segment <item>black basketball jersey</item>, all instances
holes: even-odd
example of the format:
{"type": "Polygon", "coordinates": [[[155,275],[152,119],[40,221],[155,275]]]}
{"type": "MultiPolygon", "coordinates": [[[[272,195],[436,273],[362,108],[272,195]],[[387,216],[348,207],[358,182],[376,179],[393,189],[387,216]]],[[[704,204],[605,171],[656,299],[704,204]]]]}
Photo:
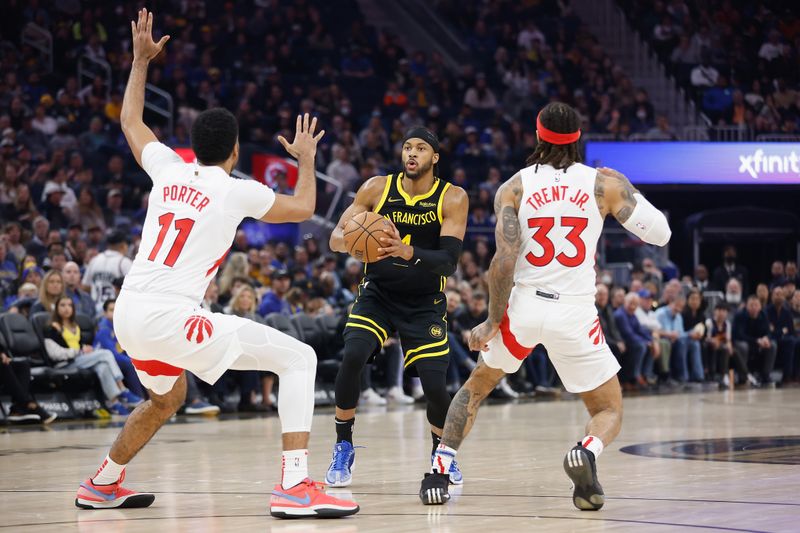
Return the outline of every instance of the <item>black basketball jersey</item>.
{"type": "MultiPolygon", "coordinates": [[[[406,244],[424,249],[438,249],[442,219],[442,201],[445,193],[451,184],[436,177],[430,190],[424,194],[412,197],[402,189],[403,172],[396,175],[389,175],[381,198],[373,211],[392,221],[406,244]]],[[[411,294],[415,295],[436,293],[444,290],[446,278],[429,271],[401,258],[390,257],[378,262],[367,264],[365,268],[366,279],[377,284],[381,289],[402,295],[411,294]]]]}

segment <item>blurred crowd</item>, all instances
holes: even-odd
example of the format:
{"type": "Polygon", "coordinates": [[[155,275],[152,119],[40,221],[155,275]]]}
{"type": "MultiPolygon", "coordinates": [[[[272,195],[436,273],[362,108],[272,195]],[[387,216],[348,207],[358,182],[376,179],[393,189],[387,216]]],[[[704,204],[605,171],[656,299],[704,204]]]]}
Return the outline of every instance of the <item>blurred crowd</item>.
{"type": "Polygon", "coordinates": [[[662,60],[698,103],[701,109],[714,125],[740,126],[758,133],[780,133],[798,135],[800,131],[800,15],[794,2],[754,2],[750,0],[619,0],[630,20],[651,43],[662,60]]]}
{"type": "MultiPolygon", "coordinates": [[[[521,167],[535,145],[535,112],[554,98],[574,104],[583,116],[585,131],[645,135],[656,140],[675,138],[665,117],[658,116],[648,98],[604,52],[564,0],[515,5],[498,0],[464,4],[443,0],[434,5],[461,33],[473,61],[453,73],[438,54],[413,50],[396,34],[366,26],[356,0],[316,0],[217,2],[187,0],[156,3],[157,31],[172,36],[165,52],[152,63],[148,80],[174,96],[174,131],[158,116],[145,116],[160,139],[173,147],[187,146],[192,119],[204,108],[221,105],[237,112],[242,145],[279,153],[276,135],[291,136],[292,118],[299,110],[319,115],[327,133],[317,157],[318,166],[354,192],[365,178],[399,169],[399,143],[408,126],[424,122],[442,141],[441,175],[470,192],[467,248],[447,288],[451,354],[450,390],[462,384],[477,359],[465,343],[470,329],[486,317],[487,291],[484,276],[494,250],[492,197],[504,179],[521,167]]],[[[122,93],[131,61],[129,17],[138,3],[7,1],[0,22],[0,220],[0,296],[5,313],[45,317],[41,348],[50,364],[63,368],[85,362],[102,383],[105,409],[122,416],[145,395],[127,358],[113,337],[113,302],[137,250],[151,181],[132,160],[119,126],[122,93]],[[31,21],[53,33],[55,54],[51,73],[32,47],[20,44],[20,31],[31,21]],[[112,78],[77,79],[75,65],[84,56],[109,64],[112,78]]],[[[796,324],[800,304],[794,263],[774,267],[770,284],[753,286],[740,265],[726,262],[710,276],[700,266],[692,279],[669,280],[646,258],[625,287],[601,286],[597,296],[607,338],[620,359],[627,389],[726,380],[733,364],[735,381],[770,384],[774,368],[782,369],[784,383],[796,380],[796,324]]],[[[303,316],[321,327],[317,334],[304,318],[290,323],[297,335],[315,340],[319,359],[336,362],[342,320],[357,293],[363,267],[355,259],[330,256],[313,236],[257,244],[241,229],[217,280],[210,285],[204,306],[282,326],[278,316],[303,316]]],[[[273,410],[275,376],[232,372],[213,388],[190,379],[186,413],[204,413],[230,409],[273,410]]],[[[385,361],[363,380],[364,402],[385,403],[381,390],[393,401],[408,402],[422,395],[418,383],[404,379],[397,366],[397,340],[389,339],[385,361]]],[[[500,397],[558,391],[558,380],[541,345],[495,394],[500,397]]],[[[26,384],[24,362],[12,363],[3,346],[2,383],[26,384]]],[[[20,416],[47,418],[24,391],[15,390],[20,416]]],[[[782,77],[795,84],[796,69],[782,77]]],[[[794,58],[791,46],[781,57],[794,58]]],[[[783,36],[792,29],[776,26],[783,36]]]]}

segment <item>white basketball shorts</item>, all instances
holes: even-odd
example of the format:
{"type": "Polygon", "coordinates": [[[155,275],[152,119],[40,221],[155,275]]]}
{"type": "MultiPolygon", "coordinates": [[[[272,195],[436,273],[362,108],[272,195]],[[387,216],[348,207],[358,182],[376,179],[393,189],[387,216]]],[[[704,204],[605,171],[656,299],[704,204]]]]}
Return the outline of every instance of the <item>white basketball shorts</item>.
{"type": "Polygon", "coordinates": [[[500,331],[488,344],[489,350],[482,353],[483,360],[490,368],[501,369],[507,373],[515,373],[537,344],[543,344],[563,384],[569,392],[578,393],[594,390],[607,381],[619,371],[620,366],[605,341],[595,306],[591,297],[572,298],[562,297],[556,299],[540,296],[545,292],[529,287],[515,286],[512,290],[507,311],[501,323],[500,331]]]}
{"type": "MultiPolygon", "coordinates": [[[[129,355],[143,385],[157,394],[165,394],[170,391],[183,370],[187,370],[211,385],[228,369],[271,370],[279,375],[300,357],[315,360],[313,349],[298,340],[268,326],[235,316],[211,312],[188,300],[172,296],[145,294],[123,289],[115,307],[114,328],[120,345],[129,355]]],[[[313,396],[314,367],[310,369],[313,396]]]]}

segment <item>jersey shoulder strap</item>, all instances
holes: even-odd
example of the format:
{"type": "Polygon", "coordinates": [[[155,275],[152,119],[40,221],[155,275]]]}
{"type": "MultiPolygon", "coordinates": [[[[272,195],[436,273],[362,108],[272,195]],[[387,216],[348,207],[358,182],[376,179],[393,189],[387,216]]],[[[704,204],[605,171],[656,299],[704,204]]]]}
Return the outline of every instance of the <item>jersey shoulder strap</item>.
{"type": "Polygon", "coordinates": [[[393,188],[394,178],[394,174],[389,174],[386,178],[386,182],[384,186],[384,189],[378,203],[374,206],[373,212],[378,213],[381,209],[386,201],[393,188]]]}

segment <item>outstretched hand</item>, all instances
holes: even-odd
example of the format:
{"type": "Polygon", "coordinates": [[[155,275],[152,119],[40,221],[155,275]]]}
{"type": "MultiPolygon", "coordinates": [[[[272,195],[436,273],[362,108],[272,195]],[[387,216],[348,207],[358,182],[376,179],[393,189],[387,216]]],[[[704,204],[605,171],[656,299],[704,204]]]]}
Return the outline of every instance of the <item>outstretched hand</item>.
{"type": "Polygon", "coordinates": [[[310,116],[307,112],[306,114],[297,116],[295,137],[291,145],[284,136],[278,136],[278,140],[292,157],[299,160],[302,157],[311,157],[315,156],[317,144],[326,131],[322,130],[315,135],[317,120],[316,116],[310,120],[310,116]]]}
{"type": "Polygon", "coordinates": [[[133,51],[134,59],[141,59],[150,61],[160,53],[169,39],[170,35],[165,35],[156,43],[153,39],[152,34],[153,16],[153,12],[148,12],[146,8],[142,8],[138,13],[138,22],[131,21],[133,40],[133,51]]]}

